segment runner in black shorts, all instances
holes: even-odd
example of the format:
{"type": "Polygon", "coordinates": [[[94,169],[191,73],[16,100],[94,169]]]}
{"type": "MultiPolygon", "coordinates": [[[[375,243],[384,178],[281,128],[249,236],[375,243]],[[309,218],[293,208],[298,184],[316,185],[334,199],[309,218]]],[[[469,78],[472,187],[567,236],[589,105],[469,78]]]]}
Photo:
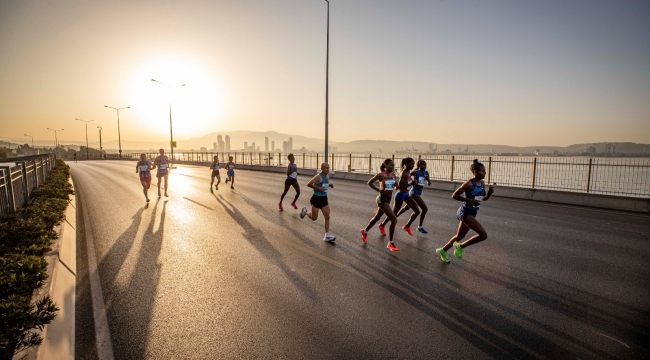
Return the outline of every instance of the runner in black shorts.
{"type": "Polygon", "coordinates": [[[293,186],[296,192],[295,198],[291,204],[294,209],[298,209],[296,202],[300,195],[300,188],[297,180],[298,172],[297,166],[294,164],[295,160],[294,155],[290,153],[287,158],[290,162],[288,166],[286,171],[287,177],[285,181],[285,185],[283,194],[281,195],[281,199],[278,205],[280,211],[284,211],[283,210],[282,202],[290,187],[293,186]]]}
{"type": "Polygon", "coordinates": [[[380,168],[381,172],[377,174],[367,182],[370,187],[379,193],[379,194],[376,200],[378,208],[374,216],[367,225],[365,229],[361,229],[362,238],[365,244],[367,241],[367,236],[368,232],[384,214],[391,221],[389,233],[389,242],[386,246],[392,251],[399,251],[399,249],[394,245],[393,240],[394,231],[397,223],[397,219],[390,206],[393,190],[395,189],[396,181],[394,173],[394,162],[390,159],[385,159],[380,168]],[[377,181],[381,182],[379,189],[373,184],[377,181]]]}
{"type": "Polygon", "coordinates": [[[335,237],[329,233],[330,214],[330,210],[328,202],[327,194],[330,188],[333,188],[333,185],[329,183],[329,179],[328,175],[329,171],[329,164],[325,163],[321,163],[321,172],[312,178],[309,182],[307,186],[313,189],[313,195],[310,201],[312,207],[312,211],[308,212],[306,206],[301,210],[300,217],[303,218],[306,216],[315,222],[318,218],[318,214],[319,210],[323,211],[325,235],[323,240],[327,242],[335,241],[335,237]]]}
{"type": "Polygon", "coordinates": [[[210,165],[210,169],[212,169],[210,191],[213,192],[212,186],[214,183],[215,176],[218,179],[216,186],[215,184],[215,189],[218,190],[218,185],[220,184],[221,180],[219,171],[220,169],[220,165],[218,156],[214,156],[212,164],[210,165]]]}

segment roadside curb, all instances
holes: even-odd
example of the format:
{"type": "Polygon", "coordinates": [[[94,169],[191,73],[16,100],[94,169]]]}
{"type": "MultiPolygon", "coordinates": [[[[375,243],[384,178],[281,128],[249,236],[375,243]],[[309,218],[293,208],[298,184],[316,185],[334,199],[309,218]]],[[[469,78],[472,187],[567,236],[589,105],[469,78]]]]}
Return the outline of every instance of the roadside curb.
{"type": "MultiPolygon", "coordinates": [[[[75,358],[75,310],[76,288],[76,195],[69,195],[70,203],[65,211],[65,220],[53,229],[58,235],[52,246],[52,250],[44,256],[48,264],[47,269],[48,277],[43,287],[33,296],[33,301],[49,295],[59,308],[59,312],[52,322],[44,327],[42,331],[35,330],[44,339],[41,345],[32,347],[15,355],[12,360],[71,359],[75,358]]],[[[75,187],[70,178],[69,183],[75,187]]]]}

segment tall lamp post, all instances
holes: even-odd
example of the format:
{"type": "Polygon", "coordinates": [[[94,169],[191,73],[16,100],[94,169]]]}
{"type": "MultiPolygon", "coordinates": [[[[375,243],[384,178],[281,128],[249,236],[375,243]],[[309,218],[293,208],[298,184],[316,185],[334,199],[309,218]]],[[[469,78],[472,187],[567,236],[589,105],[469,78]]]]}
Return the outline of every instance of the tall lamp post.
{"type": "Polygon", "coordinates": [[[58,131],[62,131],[65,129],[56,129],[46,128],[49,130],[53,131],[55,135],[55,156],[58,156],[58,142],[57,133],[58,131]]]}
{"type": "MultiPolygon", "coordinates": [[[[170,96],[169,104],[170,114],[170,142],[171,154],[172,162],[174,161],[173,148],[173,137],[172,122],[172,118],[171,97],[171,93],[170,96]]],[[[154,79],[151,79],[152,82],[155,82],[168,87],[171,91],[171,86],[161,82],[154,79]]],[[[181,86],[186,86],[186,84],[182,84],[181,86]]]]}
{"type": "Polygon", "coordinates": [[[35,153],[36,152],[34,147],[33,136],[26,134],[24,134],[24,136],[29,137],[31,137],[32,141],[32,151],[35,153]]]}
{"type": "Polygon", "coordinates": [[[103,155],[102,146],[102,139],[101,134],[102,128],[101,126],[97,126],[98,130],[99,128],[99,133],[100,149],[100,160],[103,158],[102,153],[103,155]]]}
{"type": "Polygon", "coordinates": [[[326,100],[325,123],[325,154],[324,158],[326,163],[328,162],[328,86],[329,64],[329,1],[325,0],[327,3],[327,40],[326,63],[326,100]]]}
{"type": "Polygon", "coordinates": [[[89,160],[89,155],[88,140],[87,127],[87,123],[90,122],[95,121],[93,120],[84,120],[76,118],[75,119],[75,120],[80,121],[85,123],[86,135],[86,155],[86,160],[89,160]]]}
{"type": "Polygon", "coordinates": [[[127,109],[131,108],[129,107],[117,108],[105,105],[103,106],[109,108],[116,110],[117,111],[118,129],[118,138],[119,156],[120,160],[122,157],[121,141],[120,128],[119,114],[119,110],[127,109]]]}

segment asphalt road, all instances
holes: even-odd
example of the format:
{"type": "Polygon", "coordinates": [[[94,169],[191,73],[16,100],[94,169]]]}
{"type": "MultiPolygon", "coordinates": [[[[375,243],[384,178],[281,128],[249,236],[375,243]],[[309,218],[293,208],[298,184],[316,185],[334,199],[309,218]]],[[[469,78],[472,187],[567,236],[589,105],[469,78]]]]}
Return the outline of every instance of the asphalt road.
{"type": "MultiPolygon", "coordinates": [[[[366,225],[375,210],[375,193],[361,182],[331,180],[335,187],[328,196],[332,212],[331,231],[337,238],[335,245],[323,242],[322,221],[302,220],[290,206],[293,190],[286,196],[284,213],[276,209],[285,178],[280,174],[238,170],[234,191],[223,184],[214,195],[209,192],[209,168],[179,165],[170,173],[170,197],[157,199],[152,189],[150,206],[146,207],[133,161],[69,162],[78,198],[78,225],[76,358],[93,360],[97,355],[84,226],[91,228],[113,351],[116,359],[332,358],[517,358],[650,358],[650,216],[505,199],[495,197],[482,205],[478,218],[490,235],[487,241],[466,249],[463,261],[451,257],[451,264],[443,264],[435,252],[455,233],[457,203],[447,192],[425,191],[424,198],[430,209],[424,224],[430,235],[415,234],[412,238],[399,228],[394,239],[401,250],[393,254],[385,246],[387,241],[375,227],[364,246],[358,230],[366,225]],[[84,222],[83,211],[89,213],[89,223],[84,222]]],[[[308,176],[300,176],[300,206],[307,206],[311,193],[306,186],[308,176]]]]}

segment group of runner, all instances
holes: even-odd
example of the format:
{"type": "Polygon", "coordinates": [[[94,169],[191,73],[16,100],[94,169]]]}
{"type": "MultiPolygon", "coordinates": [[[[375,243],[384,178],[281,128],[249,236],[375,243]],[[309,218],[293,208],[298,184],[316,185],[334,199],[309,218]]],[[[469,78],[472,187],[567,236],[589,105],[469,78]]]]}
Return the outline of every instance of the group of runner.
{"type": "MultiPolygon", "coordinates": [[[[419,224],[416,230],[423,234],[428,234],[423,225],[428,208],[422,197],[422,192],[426,184],[431,185],[426,161],[422,160],[417,161],[409,157],[401,159],[399,173],[396,177],[394,161],[389,158],[384,160],[380,167],[380,172],[373,176],[366,184],[378,193],[376,200],[377,210],[365,228],[361,229],[362,241],[367,244],[369,232],[382,217],[387,216],[378,226],[381,236],[387,235],[385,227],[390,221],[387,248],[393,251],[400,251],[394,242],[394,234],[398,217],[408,211],[412,210],[410,217],[402,228],[408,235],[413,236],[411,225],[419,217],[419,224]],[[392,209],[390,204],[394,196],[394,201],[392,209]]],[[[484,179],[486,173],[484,165],[475,159],[470,167],[473,176],[453,192],[452,198],[463,203],[456,212],[459,223],[456,234],[441,248],[436,249],[442,260],[449,263],[448,252],[453,246],[455,258],[462,259],[463,249],[487,239],[487,232],[476,219],[481,202],[488,200],[495,190],[491,184],[486,192],[484,179]],[[463,242],[460,241],[467,235],[470,229],[477,233],[463,242]]],[[[304,207],[300,211],[300,219],[308,218],[315,221],[319,218],[319,211],[323,213],[325,234],[324,241],[333,242],[337,238],[329,233],[330,211],[327,194],[329,190],[334,187],[329,180],[329,164],[322,163],[319,171],[306,185],[314,191],[310,199],[311,211],[304,207]]],[[[142,154],[136,166],[147,202],[149,202],[148,192],[151,182],[151,171],[157,168],[158,188],[158,197],[161,197],[161,179],[164,179],[164,193],[167,198],[168,179],[170,162],[162,148],[152,164],[147,159],[146,154],[142,154]]],[[[296,203],[300,195],[300,187],[298,181],[298,168],[293,154],[289,154],[284,189],[278,204],[279,211],[283,211],[283,200],[292,186],[296,193],[291,205],[296,211],[298,207],[296,203]]],[[[219,172],[221,166],[217,155],[210,164],[211,174],[210,191],[217,190],[221,180],[219,172]],[[217,184],[213,185],[216,177],[217,184]]],[[[231,155],[226,165],[227,173],[226,183],[230,183],[234,190],[235,170],[236,166],[231,155]]]]}

